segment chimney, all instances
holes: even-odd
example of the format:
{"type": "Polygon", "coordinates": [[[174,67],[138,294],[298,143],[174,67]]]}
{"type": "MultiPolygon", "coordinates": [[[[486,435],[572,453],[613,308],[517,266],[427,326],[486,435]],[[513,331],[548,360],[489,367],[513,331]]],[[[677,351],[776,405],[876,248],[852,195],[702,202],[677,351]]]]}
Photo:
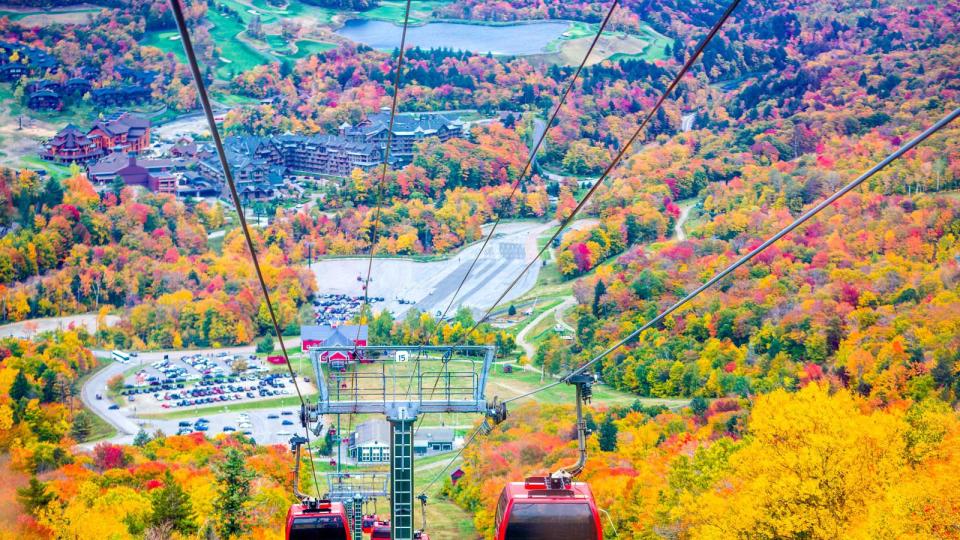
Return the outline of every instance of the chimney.
{"type": "Polygon", "coordinates": [[[131,168],[132,167],[136,165],[136,153],[132,151],[128,153],[128,164],[131,168]]]}

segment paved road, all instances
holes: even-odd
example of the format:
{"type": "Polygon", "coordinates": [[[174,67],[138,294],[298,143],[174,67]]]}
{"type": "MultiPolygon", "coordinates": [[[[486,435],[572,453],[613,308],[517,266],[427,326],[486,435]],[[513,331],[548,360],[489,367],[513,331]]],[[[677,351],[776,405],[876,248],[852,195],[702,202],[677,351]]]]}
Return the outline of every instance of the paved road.
{"type": "MultiPolygon", "coordinates": [[[[535,346],[526,339],[531,330],[547,317],[563,311],[577,304],[574,296],[564,298],[561,303],[543,312],[521,330],[516,337],[516,341],[524,350],[528,360],[532,362],[536,352],[535,346]]],[[[556,320],[565,327],[569,329],[569,325],[564,322],[561,317],[556,316],[556,320]]]]}
{"type": "MultiPolygon", "coordinates": [[[[531,139],[529,143],[529,148],[533,151],[537,141],[543,134],[546,129],[546,121],[534,116],[533,123],[533,130],[531,133],[531,139]]],[[[536,164],[536,156],[533,156],[533,160],[531,164],[531,171],[535,170],[536,164]]],[[[546,150],[546,141],[544,140],[539,149],[541,152],[546,150]]]]}

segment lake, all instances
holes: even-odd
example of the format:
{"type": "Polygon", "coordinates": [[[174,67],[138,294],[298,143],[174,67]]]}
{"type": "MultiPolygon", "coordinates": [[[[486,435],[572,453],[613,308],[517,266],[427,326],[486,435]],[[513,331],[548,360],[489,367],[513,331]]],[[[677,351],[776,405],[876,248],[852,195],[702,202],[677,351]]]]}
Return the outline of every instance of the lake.
{"type": "MultiPolygon", "coordinates": [[[[542,21],[523,24],[515,24],[503,26],[493,26],[443,22],[435,22],[420,26],[409,26],[407,33],[407,48],[417,47],[426,48],[445,48],[503,55],[530,55],[544,52],[548,43],[557,39],[571,27],[571,23],[560,21],[542,21]]],[[[384,21],[362,20],[349,20],[338,30],[338,34],[352,41],[365,44],[376,49],[389,51],[398,47],[401,39],[402,27],[384,21]]]]}

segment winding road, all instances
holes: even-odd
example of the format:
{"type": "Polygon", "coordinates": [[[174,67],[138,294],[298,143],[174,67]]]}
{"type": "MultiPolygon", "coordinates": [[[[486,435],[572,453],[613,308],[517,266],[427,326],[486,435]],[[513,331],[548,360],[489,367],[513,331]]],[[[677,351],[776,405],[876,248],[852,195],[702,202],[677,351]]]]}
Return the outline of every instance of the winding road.
{"type": "MultiPolygon", "coordinates": [[[[576,305],[576,299],[572,296],[568,296],[559,304],[544,311],[526,325],[517,335],[515,339],[531,362],[536,352],[536,347],[527,339],[531,331],[544,319],[554,314],[556,322],[571,332],[576,332],[562,317],[562,313],[576,305]]],[[[673,229],[673,234],[667,241],[685,241],[687,236],[684,230],[684,226],[692,210],[696,204],[695,198],[679,202],[680,213],[673,229]]]]}
{"type": "MultiPolygon", "coordinates": [[[[565,310],[576,305],[576,299],[572,296],[564,298],[561,303],[551,308],[544,311],[526,325],[517,335],[516,341],[523,349],[529,361],[532,361],[536,352],[536,348],[527,338],[532,329],[547,317],[553,315],[559,311],[561,313],[565,310]]],[[[562,321],[562,317],[556,315],[557,322],[569,329],[569,325],[562,321]]]]}
{"type": "Polygon", "coordinates": [[[696,204],[696,200],[689,200],[679,204],[681,212],[674,226],[674,234],[671,240],[680,241],[686,241],[687,236],[683,228],[689,217],[690,212],[696,204]]]}

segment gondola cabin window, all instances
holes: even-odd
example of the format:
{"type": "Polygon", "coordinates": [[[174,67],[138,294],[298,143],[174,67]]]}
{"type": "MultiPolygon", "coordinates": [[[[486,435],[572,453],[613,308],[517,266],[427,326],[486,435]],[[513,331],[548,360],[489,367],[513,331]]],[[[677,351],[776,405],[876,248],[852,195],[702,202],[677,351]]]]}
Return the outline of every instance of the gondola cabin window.
{"type": "Polygon", "coordinates": [[[311,516],[307,517],[295,517],[291,526],[290,540],[347,540],[346,529],[342,521],[340,516],[311,516]]]}

